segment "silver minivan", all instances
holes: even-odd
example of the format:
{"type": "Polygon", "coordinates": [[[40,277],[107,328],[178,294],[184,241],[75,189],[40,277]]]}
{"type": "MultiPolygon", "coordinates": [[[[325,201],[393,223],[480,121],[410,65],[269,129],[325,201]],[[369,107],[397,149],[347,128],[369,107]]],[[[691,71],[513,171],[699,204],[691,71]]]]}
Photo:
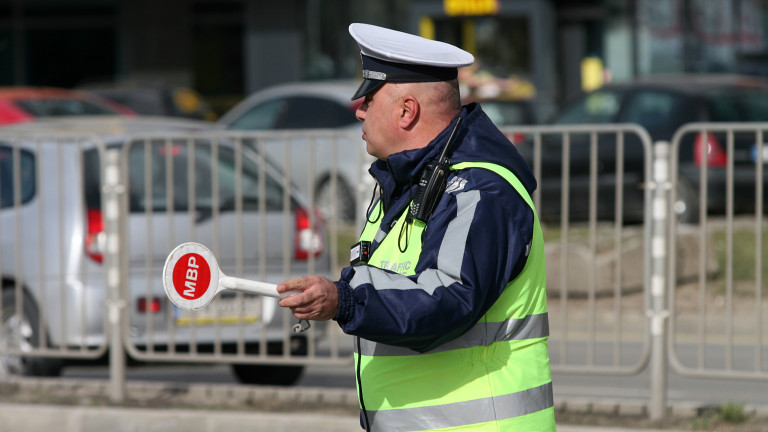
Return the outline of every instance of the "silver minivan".
{"type": "MultiPolygon", "coordinates": [[[[292,317],[271,298],[229,293],[221,294],[208,309],[185,314],[165,298],[160,276],[168,253],[178,244],[192,240],[207,245],[214,253],[224,274],[275,283],[301,274],[331,272],[322,218],[283,176],[280,168],[238,137],[211,131],[202,121],[138,118],[52,120],[0,129],[0,270],[2,274],[2,331],[0,335],[1,369],[8,373],[51,376],[59,374],[67,357],[99,356],[106,352],[106,277],[103,265],[105,249],[103,186],[104,157],[108,151],[119,151],[122,169],[121,232],[119,236],[124,307],[128,319],[124,331],[129,353],[141,360],[192,357],[201,362],[207,354],[232,355],[234,372],[243,383],[292,384],[300,375],[302,368],[297,362],[284,366],[235,361],[265,348],[271,356],[307,354],[307,334],[294,335],[287,332],[292,317]],[[34,351],[43,356],[23,356],[34,351]]],[[[322,336],[321,327],[308,333],[314,338],[322,336]]]]}

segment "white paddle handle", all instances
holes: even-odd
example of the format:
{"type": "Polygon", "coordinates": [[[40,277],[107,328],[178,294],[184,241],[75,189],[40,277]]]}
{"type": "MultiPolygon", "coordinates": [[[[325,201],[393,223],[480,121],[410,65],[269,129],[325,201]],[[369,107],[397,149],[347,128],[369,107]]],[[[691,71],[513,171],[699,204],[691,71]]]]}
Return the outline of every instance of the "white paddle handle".
{"type": "Polygon", "coordinates": [[[255,281],[239,278],[226,276],[221,278],[219,282],[220,286],[230,290],[263,295],[275,298],[285,298],[302,292],[298,290],[293,290],[282,293],[278,293],[276,290],[277,285],[264,282],[255,281]]]}

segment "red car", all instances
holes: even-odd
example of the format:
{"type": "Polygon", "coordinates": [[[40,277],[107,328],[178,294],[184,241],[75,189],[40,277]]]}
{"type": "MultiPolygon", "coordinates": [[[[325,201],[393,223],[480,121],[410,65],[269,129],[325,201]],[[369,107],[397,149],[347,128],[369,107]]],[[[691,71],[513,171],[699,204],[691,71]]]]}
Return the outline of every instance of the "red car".
{"type": "Polygon", "coordinates": [[[87,92],[57,88],[31,87],[0,87],[0,125],[24,122],[40,117],[109,115],[130,116],[134,115],[133,111],[128,108],[87,92]]]}

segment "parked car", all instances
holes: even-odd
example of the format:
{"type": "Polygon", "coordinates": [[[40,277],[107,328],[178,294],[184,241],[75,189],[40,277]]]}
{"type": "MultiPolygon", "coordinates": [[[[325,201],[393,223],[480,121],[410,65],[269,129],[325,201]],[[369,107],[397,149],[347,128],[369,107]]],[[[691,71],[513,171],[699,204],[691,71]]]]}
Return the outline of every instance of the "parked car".
{"type": "Polygon", "coordinates": [[[59,88],[37,87],[6,87],[0,89],[0,125],[10,124],[30,121],[39,118],[70,116],[95,116],[99,115],[112,116],[129,116],[134,115],[133,111],[124,106],[87,92],[59,88]]]}
{"type": "Polygon", "coordinates": [[[518,125],[532,125],[536,123],[533,109],[532,102],[528,100],[487,99],[478,101],[484,111],[497,127],[502,127],[518,125]]]}
{"type": "MultiPolygon", "coordinates": [[[[0,133],[0,270],[3,282],[0,347],[24,350],[42,345],[74,349],[94,349],[105,344],[105,276],[103,261],[106,248],[101,184],[104,149],[122,149],[128,171],[124,214],[126,218],[125,236],[114,242],[125,249],[127,304],[131,342],[139,350],[190,352],[210,352],[219,340],[224,353],[234,352],[241,339],[247,352],[258,351],[263,336],[270,354],[280,354],[287,348],[293,354],[307,354],[307,335],[286,336],[283,317],[285,313],[272,298],[223,292],[208,309],[189,314],[173,306],[165,296],[160,275],[167,255],[178,244],[193,240],[210,246],[224,274],[275,283],[310,271],[328,274],[330,265],[322,225],[309,207],[306,198],[286,184],[278,167],[249,149],[219,135],[199,135],[208,129],[205,122],[135,117],[97,120],[69,118],[8,127],[0,133]],[[17,312],[18,293],[23,293],[22,310],[17,312]],[[282,347],[288,339],[291,347],[282,347]]],[[[267,366],[235,363],[234,372],[241,381],[251,383],[291,384],[299,377],[303,366],[267,366]]],[[[51,357],[22,357],[5,353],[0,358],[0,372],[28,375],[58,375],[63,365],[62,359],[51,357]]],[[[321,326],[313,334],[323,336],[321,326]]]]}
{"type": "MultiPolygon", "coordinates": [[[[234,130],[289,130],[334,129],[344,132],[349,132],[348,137],[338,143],[334,153],[333,147],[328,140],[315,140],[307,139],[291,141],[291,150],[295,155],[309,151],[311,143],[315,145],[316,156],[314,166],[308,167],[305,159],[293,158],[291,165],[291,178],[305,193],[314,195],[315,201],[328,217],[333,210],[332,180],[336,174],[336,211],[340,220],[353,221],[356,214],[358,185],[368,178],[366,171],[373,159],[365,151],[364,143],[361,137],[361,126],[355,115],[356,108],[362,103],[362,98],[354,101],[350,100],[359,85],[359,81],[351,80],[330,81],[300,82],[277,85],[255,92],[222,116],[218,123],[226,128],[234,130]],[[314,190],[307,190],[312,171],[314,190]]],[[[286,149],[283,142],[276,140],[265,145],[267,154],[277,161],[284,161],[286,149]]]]}
{"type": "MultiPolygon", "coordinates": [[[[653,142],[670,141],[681,126],[693,122],[755,122],[768,121],[768,84],[762,79],[739,76],[701,75],[663,75],[622,83],[612,84],[580,96],[563,108],[548,124],[553,125],[580,125],[634,123],[646,128],[653,142]]],[[[726,206],[726,135],[718,133],[700,134],[693,133],[683,136],[679,150],[679,180],[675,208],[681,222],[696,222],[699,216],[700,168],[706,161],[708,170],[707,210],[708,214],[723,214],[726,206]]],[[[754,133],[735,133],[733,158],[734,170],[734,208],[736,213],[755,211],[755,155],[759,155],[754,133]]],[[[643,198],[645,187],[643,149],[636,134],[626,134],[624,151],[624,203],[622,208],[625,222],[641,222],[646,204],[643,198]]],[[[583,221],[589,213],[590,133],[579,133],[570,136],[570,218],[583,221]]],[[[543,218],[560,218],[562,154],[560,134],[543,138],[540,212],[543,218]]],[[[599,134],[597,146],[597,175],[598,183],[597,218],[612,220],[615,215],[616,168],[617,164],[616,134],[599,134]]],[[[528,142],[518,147],[532,162],[532,144],[528,142]]],[[[763,182],[768,188],[768,175],[763,182]]]]}
{"type": "Polygon", "coordinates": [[[210,121],[215,121],[217,117],[205,99],[196,90],[187,87],[160,82],[131,80],[118,82],[96,82],[85,84],[78,88],[127,107],[139,115],[180,117],[210,121]]]}

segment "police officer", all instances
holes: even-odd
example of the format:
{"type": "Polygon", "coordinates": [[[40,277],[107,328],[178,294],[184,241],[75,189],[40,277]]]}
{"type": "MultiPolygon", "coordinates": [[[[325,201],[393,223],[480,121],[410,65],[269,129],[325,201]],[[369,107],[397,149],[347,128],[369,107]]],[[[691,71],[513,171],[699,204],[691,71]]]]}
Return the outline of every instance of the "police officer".
{"type": "Polygon", "coordinates": [[[336,320],[345,333],[356,336],[355,355],[362,426],[372,431],[416,431],[440,429],[482,431],[550,431],[555,429],[552,387],[547,344],[549,333],[545,288],[544,250],[540,224],[530,196],[537,184],[528,165],[477,104],[461,106],[457,78],[458,68],[474,63],[472,55],[451,45],[371,25],[354,23],[348,29],[360,47],[364,80],[353,98],[365,97],[357,111],[368,153],[378,158],[369,169],[379,190],[358,243],[352,249],[352,263],[335,283],[318,275],[288,280],[278,285],[279,292],[297,289],[303,293],[280,300],[298,319],[336,320]]]}

